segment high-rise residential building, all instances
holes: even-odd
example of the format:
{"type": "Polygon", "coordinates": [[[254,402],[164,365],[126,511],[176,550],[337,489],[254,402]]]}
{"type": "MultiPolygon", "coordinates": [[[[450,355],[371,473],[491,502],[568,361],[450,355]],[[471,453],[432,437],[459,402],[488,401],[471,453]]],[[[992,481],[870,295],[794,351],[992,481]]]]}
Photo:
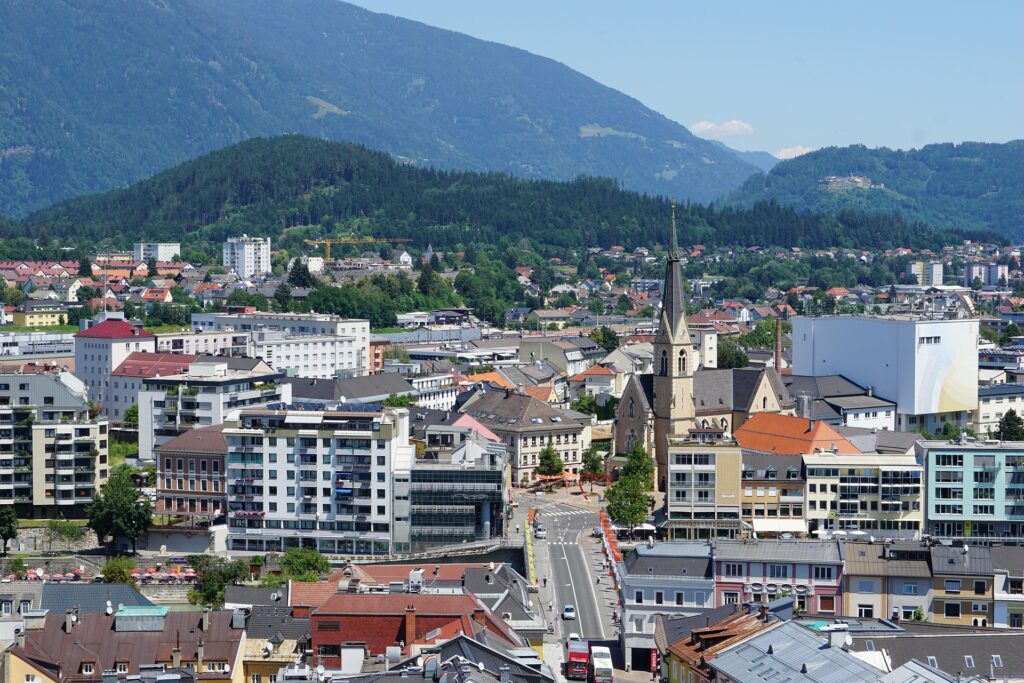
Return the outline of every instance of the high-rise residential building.
{"type": "Polygon", "coordinates": [[[270,273],[272,269],[271,262],[270,237],[251,237],[243,234],[241,237],[232,237],[223,243],[223,265],[233,270],[240,278],[245,279],[258,275],[270,273]]]}
{"type": "MultiPolygon", "coordinates": [[[[410,525],[409,476],[392,474],[411,470],[415,450],[409,439],[409,415],[406,409],[358,409],[352,405],[314,411],[286,409],[245,409],[223,432],[227,444],[228,546],[231,550],[279,551],[302,546],[333,554],[388,555],[393,551],[394,524],[410,525]]],[[[403,547],[411,541],[399,540],[403,547]]]]}
{"type": "Polygon", "coordinates": [[[122,314],[116,313],[100,314],[96,323],[75,334],[75,373],[86,385],[90,399],[106,414],[110,414],[112,374],[132,352],[156,352],[156,343],[154,335],[124,320],[122,314]]]}
{"type": "Polygon", "coordinates": [[[741,480],[742,460],[740,447],[719,433],[715,439],[702,443],[699,439],[688,437],[670,438],[668,444],[667,484],[665,501],[666,525],[670,538],[684,540],[706,540],[722,538],[738,538],[741,534],[741,480]]]}
{"type": "MultiPolygon", "coordinates": [[[[355,364],[350,364],[347,356],[343,356],[339,361],[343,367],[343,375],[358,376],[369,374],[371,366],[370,351],[370,321],[363,319],[349,319],[327,314],[307,313],[273,313],[269,312],[231,313],[200,312],[192,314],[192,329],[197,332],[228,331],[254,333],[260,331],[280,331],[290,335],[289,345],[285,344],[281,349],[282,354],[287,355],[296,343],[302,343],[300,337],[339,337],[352,339],[355,364]]],[[[341,351],[348,351],[347,345],[341,351]]]]}
{"type": "Polygon", "coordinates": [[[33,373],[0,373],[0,504],[14,504],[20,518],[53,517],[83,517],[84,507],[108,478],[108,424],[106,419],[91,419],[86,386],[66,369],[33,373]]]}
{"type": "Polygon", "coordinates": [[[980,281],[983,286],[994,287],[1000,286],[1000,282],[1004,287],[1008,279],[1009,271],[1007,264],[989,263],[966,263],[964,270],[964,287],[971,287],[976,279],[980,281]]]}
{"type": "Polygon", "coordinates": [[[932,320],[913,317],[822,316],[818,317],[798,317],[793,320],[793,374],[818,377],[840,375],[896,403],[895,428],[901,431],[926,430],[933,433],[942,432],[947,423],[957,428],[969,427],[978,404],[978,372],[977,368],[979,324],[977,319],[932,320]]]}
{"type": "Polygon", "coordinates": [[[291,385],[278,382],[284,375],[260,359],[220,357],[203,357],[189,365],[187,371],[176,374],[150,377],[143,380],[143,390],[138,393],[139,411],[139,456],[144,460],[153,460],[154,448],[189,430],[197,427],[222,424],[241,409],[291,401],[291,385]]]}
{"type": "Polygon", "coordinates": [[[925,286],[943,285],[944,267],[942,262],[911,261],[907,265],[906,270],[906,274],[915,280],[917,284],[925,286]]]}
{"type": "Polygon", "coordinates": [[[159,262],[170,262],[181,255],[181,247],[180,243],[150,243],[144,242],[134,244],[134,260],[139,261],[148,262],[152,260],[159,262]]]}

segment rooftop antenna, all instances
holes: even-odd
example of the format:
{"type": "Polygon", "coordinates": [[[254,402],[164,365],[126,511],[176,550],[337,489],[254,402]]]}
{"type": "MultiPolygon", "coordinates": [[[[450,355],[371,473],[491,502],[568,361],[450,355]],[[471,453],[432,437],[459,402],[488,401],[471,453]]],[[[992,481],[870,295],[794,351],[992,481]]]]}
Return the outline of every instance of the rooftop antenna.
{"type": "Polygon", "coordinates": [[[677,228],[676,219],[676,203],[671,203],[671,225],[670,248],[669,257],[673,259],[678,258],[677,228]]]}

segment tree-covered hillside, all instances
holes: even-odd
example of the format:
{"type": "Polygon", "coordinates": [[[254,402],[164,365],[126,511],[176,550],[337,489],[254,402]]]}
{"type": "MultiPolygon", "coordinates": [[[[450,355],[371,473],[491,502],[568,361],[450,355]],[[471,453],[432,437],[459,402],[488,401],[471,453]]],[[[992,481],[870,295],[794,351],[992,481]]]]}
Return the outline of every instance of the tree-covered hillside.
{"type": "MultiPolygon", "coordinates": [[[[417,246],[514,245],[525,240],[539,251],[551,254],[594,246],[649,246],[665,243],[670,211],[669,200],[621,189],[612,180],[587,178],[566,182],[525,180],[498,173],[459,172],[425,169],[394,161],[389,155],[357,145],[296,136],[248,140],[175,167],[126,189],[70,200],[4,228],[2,237],[47,237],[94,245],[102,242],[127,247],[136,239],[180,240],[190,247],[200,243],[218,244],[227,236],[244,233],[296,240],[345,232],[411,238],[417,246]]],[[[770,202],[746,210],[720,209],[693,204],[678,208],[681,244],[770,245],[814,247],[844,246],[869,248],[937,246],[964,238],[964,234],[938,233],[895,217],[842,212],[837,215],[800,213],[770,202]]]]}
{"type": "Polygon", "coordinates": [[[632,99],[554,61],[522,51],[331,0],[165,0],[150,2],[131,0],[0,0],[0,215],[21,215],[65,198],[123,186],[198,155],[250,137],[295,133],[363,143],[420,166],[508,172],[521,177],[567,179],[583,174],[617,178],[628,188],[706,202],[737,187],[757,169],[632,99]]]}
{"type": "Polygon", "coordinates": [[[990,228],[1018,237],[1024,234],[1024,139],[1003,144],[973,143],[928,145],[918,150],[869,149],[863,146],[825,148],[778,164],[766,175],[753,176],[726,200],[730,205],[748,207],[759,201],[772,200],[804,210],[831,212],[848,209],[877,213],[899,212],[909,220],[925,222],[937,228],[990,228]],[[876,187],[840,189],[822,182],[827,176],[864,176],[876,187]]]}

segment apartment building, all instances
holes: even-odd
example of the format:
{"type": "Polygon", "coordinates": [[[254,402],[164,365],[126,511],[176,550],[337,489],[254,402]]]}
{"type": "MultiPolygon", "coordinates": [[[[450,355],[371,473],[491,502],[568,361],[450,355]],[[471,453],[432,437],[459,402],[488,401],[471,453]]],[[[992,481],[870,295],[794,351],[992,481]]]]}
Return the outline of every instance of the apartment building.
{"type": "Polygon", "coordinates": [[[842,546],[836,541],[785,540],[732,540],[716,542],[714,555],[715,605],[741,604],[753,601],[765,603],[787,594],[793,596],[795,606],[801,613],[828,617],[843,616],[843,571],[844,567],[842,546]]]}
{"type": "Polygon", "coordinates": [[[259,359],[202,357],[189,365],[186,372],[143,379],[143,390],[139,394],[139,453],[142,460],[153,460],[155,447],[164,444],[172,438],[197,427],[222,424],[236,411],[245,408],[291,402],[291,386],[280,382],[283,375],[259,359]]]}
{"type": "Polygon", "coordinates": [[[831,451],[819,451],[803,457],[806,482],[806,515],[809,531],[856,531],[890,537],[912,537],[924,530],[924,469],[917,456],[869,453],[863,454],[842,454],[831,451]]]}
{"type": "Polygon", "coordinates": [[[733,441],[724,439],[703,443],[699,440],[670,438],[668,445],[668,468],[666,502],[666,528],[671,539],[686,540],[735,538],[741,535],[741,450],[733,441]]]}
{"type": "Polygon", "coordinates": [[[996,628],[1024,629],[1024,548],[1017,546],[994,546],[990,548],[994,574],[994,608],[992,624],[996,628]]]}
{"type": "Polygon", "coordinates": [[[572,414],[553,407],[549,404],[512,390],[494,391],[478,391],[460,407],[461,412],[472,417],[500,438],[509,450],[514,484],[524,485],[537,479],[535,472],[540,452],[550,445],[563,461],[566,474],[578,474],[582,465],[583,454],[590,446],[590,425],[576,420],[572,414]]]}
{"type": "Polygon", "coordinates": [[[156,334],[156,348],[158,352],[180,354],[226,356],[251,356],[250,334],[246,332],[224,331],[206,331],[184,330],[180,332],[160,333],[156,334]]]}
{"type": "Polygon", "coordinates": [[[98,317],[92,325],[74,335],[75,373],[85,384],[88,390],[88,398],[98,405],[105,414],[109,414],[111,399],[110,392],[113,371],[133,352],[156,352],[156,340],[154,335],[124,320],[122,314],[106,313],[98,317]]]}
{"type": "Polygon", "coordinates": [[[802,457],[798,455],[777,455],[746,451],[742,455],[742,472],[741,519],[758,538],[768,538],[788,533],[806,535],[807,525],[804,514],[805,486],[802,457]]]}
{"type": "Polygon", "coordinates": [[[135,261],[139,261],[148,262],[152,260],[159,262],[171,262],[180,257],[181,251],[181,247],[180,243],[164,243],[142,242],[134,244],[133,256],[135,261]]]}
{"type": "Polygon", "coordinates": [[[296,335],[284,330],[256,330],[251,333],[250,355],[263,359],[273,367],[295,377],[312,378],[355,377],[368,374],[362,347],[354,336],[328,335],[296,335]]]}
{"type": "Polygon", "coordinates": [[[931,545],[930,550],[932,577],[933,606],[929,619],[932,623],[964,626],[985,627],[993,626],[994,602],[994,574],[991,549],[987,547],[931,545]]]}
{"type": "Polygon", "coordinates": [[[91,419],[85,385],[75,376],[64,370],[49,372],[0,374],[0,504],[13,504],[20,519],[44,517],[82,517],[84,508],[108,477],[108,422],[104,419],[91,419]]]}
{"type": "Polygon", "coordinates": [[[693,615],[702,613],[714,607],[715,585],[712,569],[712,547],[704,543],[682,542],[638,544],[633,553],[615,566],[622,612],[620,639],[626,663],[632,662],[634,650],[645,656],[656,647],[655,632],[658,619],[661,615],[693,615]]]}
{"type": "Polygon", "coordinates": [[[144,379],[178,374],[186,371],[189,365],[197,359],[197,355],[191,355],[172,353],[156,353],[141,351],[133,352],[114,370],[108,391],[108,415],[116,423],[122,421],[126,410],[133,404],[138,404],[139,392],[144,389],[144,379]]]}
{"type": "Polygon", "coordinates": [[[980,386],[978,390],[978,407],[973,416],[973,432],[982,438],[990,438],[998,432],[999,422],[1009,410],[1014,410],[1019,416],[1024,416],[1024,383],[1001,383],[987,386],[980,386]]]}
{"type": "Polygon", "coordinates": [[[915,619],[922,620],[931,614],[933,596],[930,545],[919,541],[886,539],[847,541],[843,545],[845,563],[844,578],[845,614],[862,618],[878,618],[909,621],[915,619]]]}
{"type": "Polygon", "coordinates": [[[227,506],[226,460],[227,444],[223,434],[225,424],[190,429],[154,449],[157,468],[157,491],[155,511],[159,514],[171,514],[184,517],[214,519],[226,514],[227,506]]]}
{"type": "Polygon", "coordinates": [[[291,547],[310,547],[329,554],[387,555],[392,552],[392,530],[397,520],[408,528],[411,503],[399,484],[409,486],[409,481],[393,482],[392,471],[409,471],[414,455],[409,439],[409,418],[406,409],[358,409],[342,406],[317,411],[246,409],[222,431],[227,444],[227,470],[229,531],[228,546],[231,550],[281,551],[291,547]],[[399,507],[402,514],[392,514],[399,507]]]}
{"type": "Polygon", "coordinates": [[[308,313],[276,313],[266,312],[234,313],[198,312],[192,314],[192,331],[224,331],[253,332],[259,330],[280,330],[294,336],[318,336],[352,338],[359,353],[356,375],[368,374],[371,368],[370,353],[370,330],[369,321],[364,319],[348,319],[326,314],[308,313]]]}
{"type": "Polygon", "coordinates": [[[976,278],[980,280],[983,286],[990,287],[1005,286],[1009,276],[1009,266],[1005,264],[989,263],[967,263],[964,268],[963,283],[963,287],[972,287],[976,278]]]}
{"type": "Polygon", "coordinates": [[[0,334],[0,358],[7,356],[74,356],[74,333],[50,332],[6,332],[0,334]]]}
{"type": "Polygon", "coordinates": [[[255,275],[269,274],[272,270],[270,238],[252,237],[243,234],[241,237],[232,237],[223,243],[223,265],[227,268],[232,270],[242,279],[248,279],[255,275]]]}
{"type": "Polygon", "coordinates": [[[962,438],[955,441],[922,441],[917,445],[927,470],[927,534],[945,538],[994,538],[1003,537],[1024,538],[1024,442],[979,441],[962,438]]]}

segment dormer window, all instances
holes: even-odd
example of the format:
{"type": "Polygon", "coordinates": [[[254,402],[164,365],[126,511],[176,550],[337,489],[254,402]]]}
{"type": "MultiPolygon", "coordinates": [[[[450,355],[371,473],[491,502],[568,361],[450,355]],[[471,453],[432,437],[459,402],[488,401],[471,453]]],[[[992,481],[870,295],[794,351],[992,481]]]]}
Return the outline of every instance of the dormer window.
{"type": "Polygon", "coordinates": [[[767,480],[773,480],[777,478],[777,471],[774,466],[770,466],[766,469],[765,476],[767,480]]]}
{"type": "Polygon", "coordinates": [[[80,673],[84,675],[92,675],[94,672],[94,663],[90,662],[83,662],[81,665],[81,669],[80,673]]]}
{"type": "Polygon", "coordinates": [[[128,669],[128,663],[121,661],[116,663],[115,668],[117,673],[124,674],[122,673],[127,673],[128,669]]]}

